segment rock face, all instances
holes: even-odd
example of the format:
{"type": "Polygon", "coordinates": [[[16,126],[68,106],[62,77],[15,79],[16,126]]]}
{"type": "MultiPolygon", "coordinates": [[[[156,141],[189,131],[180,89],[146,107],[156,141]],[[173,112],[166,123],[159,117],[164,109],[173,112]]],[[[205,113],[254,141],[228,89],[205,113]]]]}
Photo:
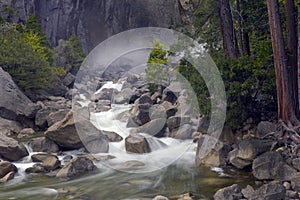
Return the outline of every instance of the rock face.
{"type": "Polygon", "coordinates": [[[7,160],[16,161],[23,157],[24,157],[28,155],[28,153],[24,146],[19,144],[17,141],[4,135],[0,133],[0,156],[7,160]]]}
{"type": "Polygon", "coordinates": [[[70,35],[75,34],[81,38],[85,52],[89,51],[99,43],[110,36],[119,32],[133,28],[155,26],[167,28],[180,22],[179,2],[172,0],[154,0],[150,1],[146,0],[129,0],[125,1],[113,0],[95,0],[91,1],[71,0],[57,1],[59,0],[24,0],[20,1],[6,0],[5,3],[13,7],[18,16],[13,17],[13,21],[18,22],[16,21],[26,22],[30,14],[35,14],[42,25],[42,28],[53,45],[57,45],[59,39],[67,39],[70,35]]]}
{"type": "Polygon", "coordinates": [[[96,167],[90,159],[83,157],[79,157],[73,159],[58,172],[56,176],[60,178],[71,178],[77,176],[82,175],[89,172],[94,170],[96,167]]]}
{"type": "Polygon", "coordinates": [[[0,67],[0,97],[1,95],[0,102],[0,117],[7,119],[14,120],[19,116],[25,116],[31,118],[33,114],[34,110],[34,105],[29,98],[24,95],[13,81],[10,75],[6,72],[0,67]]]}

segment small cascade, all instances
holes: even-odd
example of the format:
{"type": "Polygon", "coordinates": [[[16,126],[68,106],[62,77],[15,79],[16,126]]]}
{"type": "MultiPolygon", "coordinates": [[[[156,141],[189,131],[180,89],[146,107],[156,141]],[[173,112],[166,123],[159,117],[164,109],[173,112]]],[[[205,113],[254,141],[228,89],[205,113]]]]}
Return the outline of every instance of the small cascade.
{"type": "Polygon", "coordinates": [[[144,136],[146,139],[152,152],[163,148],[167,148],[167,145],[158,138],[155,137],[148,134],[142,133],[140,135],[144,136]]]}
{"type": "Polygon", "coordinates": [[[29,154],[33,153],[33,150],[29,143],[22,143],[26,149],[29,154]]]}

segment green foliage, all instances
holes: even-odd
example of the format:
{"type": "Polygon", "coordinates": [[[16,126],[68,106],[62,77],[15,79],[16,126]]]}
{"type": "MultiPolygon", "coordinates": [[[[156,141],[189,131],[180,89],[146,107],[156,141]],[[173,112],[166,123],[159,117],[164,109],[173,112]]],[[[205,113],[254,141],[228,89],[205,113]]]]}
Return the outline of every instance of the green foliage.
{"type": "Polygon", "coordinates": [[[148,89],[152,92],[153,92],[161,86],[167,83],[167,69],[166,65],[168,64],[168,60],[167,56],[168,52],[166,49],[166,46],[162,44],[159,40],[155,40],[153,44],[153,48],[149,56],[147,64],[146,73],[146,78],[148,85],[148,89]]]}
{"type": "Polygon", "coordinates": [[[33,37],[24,37],[24,35],[18,32],[15,24],[2,24],[0,27],[0,67],[9,72],[18,86],[22,89],[39,89],[49,86],[52,79],[52,71],[48,62],[43,54],[43,48],[38,44],[39,38],[35,35],[30,35],[33,37]]]}
{"type": "Polygon", "coordinates": [[[60,39],[59,44],[54,50],[54,64],[57,66],[63,66],[66,70],[66,71],[70,72],[75,75],[79,69],[85,57],[85,55],[83,51],[82,46],[80,39],[77,36],[73,35],[67,41],[61,40],[60,39]]]}
{"type": "Polygon", "coordinates": [[[60,66],[56,67],[53,67],[52,70],[55,76],[56,75],[58,77],[63,77],[67,74],[67,70],[63,67],[58,67],[60,66]]]}
{"type": "Polygon", "coordinates": [[[45,34],[42,30],[41,24],[38,21],[35,15],[30,15],[26,24],[25,32],[28,33],[32,32],[38,35],[41,41],[41,45],[45,47],[49,47],[50,46],[50,42],[49,41],[45,35],[45,34]]]}

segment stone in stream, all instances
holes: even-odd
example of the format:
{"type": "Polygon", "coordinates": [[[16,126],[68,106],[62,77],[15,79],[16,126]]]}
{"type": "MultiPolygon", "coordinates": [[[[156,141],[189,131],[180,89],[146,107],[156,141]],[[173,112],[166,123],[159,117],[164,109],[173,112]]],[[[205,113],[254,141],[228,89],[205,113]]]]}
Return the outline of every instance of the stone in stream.
{"type": "Polygon", "coordinates": [[[0,164],[0,178],[2,178],[8,174],[8,173],[12,172],[16,173],[18,171],[16,166],[13,164],[7,161],[1,161],[0,164]]]}
{"type": "Polygon", "coordinates": [[[31,174],[32,173],[46,173],[47,171],[43,166],[42,168],[41,164],[36,164],[32,167],[30,167],[25,170],[25,173],[31,174]]]}
{"type": "Polygon", "coordinates": [[[35,154],[31,155],[32,162],[42,162],[46,160],[48,158],[54,156],[54,155],[42,153],[37,153],[39,154],[35,154]]]}
{"type": "Polygon", "coordinates": [[[16,161],[28,155],[28,153],[26,149],[23,145],[21,145],[15,140],[6,136],[1,133],[0,134],[0,156],[8,160],[12,161],[16,161]]]}
{"type": "Polygon", "coordinates": [[[73,159],[61,169],[60,169],[56,175],[56,177],[61,178],[72,178],[74,177],[83,175],[94,170],[95,170],[96,167],[91,160],[85,157],[78,157],[73,159]]]}
{"type": "Polygon", "coordinates": [[[215,138],[208,138],[211,136],[205,135],[199,137],[196,155],[196,165],[199,166],[201,165],[215,167],[219,167],[226,166],[227,162],[227,158],[228,154],[231,149],[231,147],[230,146],[219,141],[216,141],[216,142],[215,146],[208,152],[206,154],[204,150],[202,153],[202,145],[207,145],[203,143],[207,140],[208,141],[210,140],[208,139],[213,139],[215,138]]]}
{"type": "Polygon", "coordinates": [[[41,166],[47,170],[50,171],[57,169],[61,166],[61,162],[59,161],[58,157],[53,155],[54,156],[50,156],[45,159],[42,163],[41,166]]]}
{"type": "Polygon", "coordinates": [[[157,196],[152,199],[153,200],[169,200],[167,197],[160,195],[157,196]]]}
{"type": "Polygon", "coordinates": [[[106,131],[102,131],[102,132],[104,135],[109,141],[110,142],[119,142],[123,140],[123,138],[118,134],[114,132],[106,131]]]}
{"type": "Polygon", "coordinates": [[[134,134],[130,135],[125,139],[125,147],[127,152],[142,154],[145,153],[150,153],[151,151],[150,147],[145,137],[136,134],[132,135],[134,134]]]}
{"type": "Polygon", "coordinates": [[[38,137],[40,138],[35,138],[30,141],[29,143],[32,148],[33,151],[36,152],[40,152],[55,153],[59,151],[59,148],[57,144],[51,140],[45,137],[38,137]]]}
{"type": "Polygon", "coordinates": [[[91,141],[93,140],[97,141],[97,145],[102,145],[98,148],[105,154],[108,150],[108,141],[104,139],[104,135],[89,121],[89,116],[86,115],[79,110],[75,113],[77,117],[76,120],[78,120],[76,123],[71,110],[68,114],[67,114],[64,119],[56,123],[52,126],[45,132],[45,136],[59,145],[63,149],[76,149],[80,148],[89,143],[92,145],[91,141]],[[79,138],[78,132],[81,134],[79,138]],[[102,144],[98,142],[101,140],[102,144]]]}
{"type": "Polygon", "coordinates": [[[231,164],[240,169],[242,169],[252,164],[253,160],[260,154],[267,151],[271,148],[272,144],[272,141],[256,139],[254,138],[248,138],[250,139],[243,140],[239,142],[238,143],[236,148],[229,153],[229,159],[231,164]]]}
{"type": "Polygon", "coordinates": [[[191,119],[189,116],[171,116],[171,117],[167,119],[167,126],[170,132],[172,132],[177,129],[182,125],[190,123],[191,119]]]}
{"type": "Polygon", "coordinates": [[[15,175],[15,172],[9,172],[9,173],[4,176],[4,177],[0,179],[0,183],[4,183],[8,182],[8,181],[13,179],[15,175]]]}
{"type": "Polygon", "coordinates": [[[132,129],[131,132],[132,133],[136,134],[137,133],[146,133],[152,136],[158,137],[162,137],[165,136],[166,128],[166,119],[164,118],[160,118],[152,120],[147,123],[143,125],[132,129]]]}

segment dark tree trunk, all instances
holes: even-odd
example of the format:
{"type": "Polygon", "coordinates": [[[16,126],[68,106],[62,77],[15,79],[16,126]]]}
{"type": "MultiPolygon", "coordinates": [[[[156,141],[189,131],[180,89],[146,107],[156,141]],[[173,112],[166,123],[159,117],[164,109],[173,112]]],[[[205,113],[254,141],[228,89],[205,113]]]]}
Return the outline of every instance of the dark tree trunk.
{"type": "Polygon", "coordinates": [[[238,36],[240,47],[239,45],[240,49],[239,47],[240,51],[240,54],[244,54],[244,48],[245,50],[244,45],[243,37],[242,22],[241,10],[240,5],[240,0],[236,0],[237,17],[238,21],[238,36]]]}
{"type": "Polygon", "coordinates": [[[243,50],[244,54],[251,56],[249,55],[251,55],[250,46],[250,42],[248,33],[244,31],[243,35],[243,39],[244,45],[243,44],[244,49],[243,50]]]}
{"type": "MultiPolygon", "coordinates": [[[[292,104],[293,102],[295,108],[298,108],[299,103],[298,100],[298,77],[297,73],[298,69],[297,62],[297,41],[296,30],[295,13],[296,15],[294,4],[294,0],[286,0],[286,7],[285,11],[286,19],[287,42],[287,50],[288,50],[287,54],[287,58],[288,76],[290,79],[290,86],[289,90],[291,90],[292,96],[292,104]]],[[[298,109],[295,111],[297,116],[299,113],[298,109]]]]}
{"type": "Polygon", "coordinates": [[[269,22],[271,35],[273,52],[274,61],[276,76],[277,91],[278,105],[278,115],[279,119],[286,123],[291,123],[293,124],[297,122],[296,118],[295,113],[296,108],[294,106],[292,102],[292,95],[293,97],[292,91],[289,91],[289,83],[292,83],[288,79],[288,74],[284,42],[282,29],[280,19],[279,13],[278,0],[267,0],[268,14],[269,18],[269,22]]]}
{"type": "Polygon", "coordinates": [[[238,58],[238,46],[235,31],[233,25],[232,13],[231,11],[230,4],[229,0],[220,0],[220,19],[222,31],[223,44],[224,50],[225,55],[230,57],[233,58],[238,58]]]}

